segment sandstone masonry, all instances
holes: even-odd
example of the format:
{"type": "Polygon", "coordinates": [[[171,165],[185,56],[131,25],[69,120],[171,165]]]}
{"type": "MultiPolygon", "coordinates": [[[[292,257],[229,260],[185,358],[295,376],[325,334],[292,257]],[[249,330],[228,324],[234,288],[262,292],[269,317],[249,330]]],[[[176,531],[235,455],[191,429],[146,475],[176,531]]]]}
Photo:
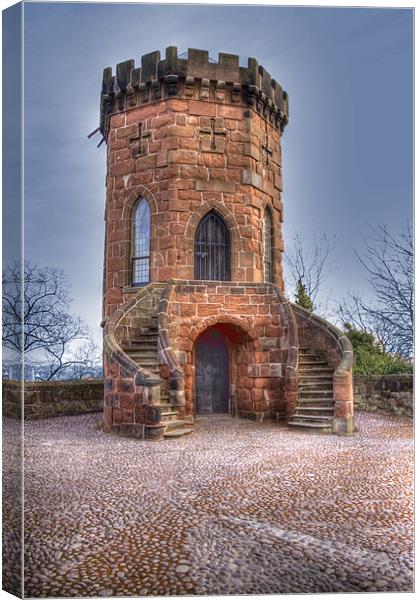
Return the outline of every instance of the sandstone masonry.
{"type": "MultiPolygon", "coordinates": [[[[100,127],[108,148],[103,314],[104,318],[105,426],[124,433],[156,439],[193,421],[200,412],[215,412],[204,398],[205,376],[212,383],[220,380],[219,394],[227,412],[255,418],[290,418],[297,406],[299,338],[295,312],[283,295],[282,261],[283,239],[281,136],[288,121],[288,95],[253,57],[241,68],[238,56],[220,53],[218,62],[210,60],[207,51],[189,49],[187,58],[180,58],[175,47],[169,47],[163,60],[157,51],[142,57],[138,68],[132,60],[117,65],[115,76],[108,67],[103,75],[100,127]],[[216,356],[226,351],[225,366],[216,356]]],[[[334,388],[340,407],[336,429],[345,432],[352,429],[351,367],[341,365],[344,353],[337,336],[329,331],[331,368],[341,368],[342,386],[335,377],[334,388]]],[[[316,321],[311,321],[312,330],[320,327],[316,321]]]]}

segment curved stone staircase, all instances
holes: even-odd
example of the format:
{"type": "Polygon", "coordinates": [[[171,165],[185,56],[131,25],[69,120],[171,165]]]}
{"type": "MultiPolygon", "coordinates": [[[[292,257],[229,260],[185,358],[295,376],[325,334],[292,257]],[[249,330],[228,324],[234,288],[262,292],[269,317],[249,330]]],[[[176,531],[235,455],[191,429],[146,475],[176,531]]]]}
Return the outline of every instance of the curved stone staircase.
{"type": "MultiPolygon", "coordinates": [[[[122,350],[141,367],[151,373],[159,376],[160,372],[158,357],[158,320],[155,309],[143,308],[141,313],[137,318],[137,322],[140,326],[142,334],[138,339],[132,338],[122,344],[122,350]]],[[[168,390],[162,384],[159,403],[156,405],[160,408],[161,416],[161,423],[165,423],[164,438],[176,438],[189,433],[193,431],[191,424],[183,419],[180,414],[180,408],[171,403],[168,390]]]]}
{"type": "Polygon", "coordinates": [[[326,357],[324,353],[308,348],[300,348],[299,353],[299,382],[298,401],[295,411],[288,424],[295,427],[310,428],[317,431],[327,432],[332,433],[332,429],[334,413],[333,386],[333,377],[334,369],[328,365],[326,357]]]}

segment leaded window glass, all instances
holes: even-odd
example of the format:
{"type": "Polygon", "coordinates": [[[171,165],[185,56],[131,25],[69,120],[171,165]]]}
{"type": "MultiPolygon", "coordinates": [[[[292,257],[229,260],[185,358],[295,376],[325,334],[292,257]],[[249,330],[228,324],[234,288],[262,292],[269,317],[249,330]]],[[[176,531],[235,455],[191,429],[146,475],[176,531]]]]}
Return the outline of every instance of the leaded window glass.
{"type": "Polygon", "coordinates": [[[139,286],[149,284],[150,260],[150,210],[149,205],[144,197],[138,203],[134,213],[133,228],[132,261],[132,282],[133,286],[139,286]]]}
{"type": "Polygon", "coordinates": [[[273,273],[273,223],[272,216],[270,211],[267,207],[264,212],[263,223],[263,253],[264,275],[264,282],[273,282],[274,278],[273,273]]]}

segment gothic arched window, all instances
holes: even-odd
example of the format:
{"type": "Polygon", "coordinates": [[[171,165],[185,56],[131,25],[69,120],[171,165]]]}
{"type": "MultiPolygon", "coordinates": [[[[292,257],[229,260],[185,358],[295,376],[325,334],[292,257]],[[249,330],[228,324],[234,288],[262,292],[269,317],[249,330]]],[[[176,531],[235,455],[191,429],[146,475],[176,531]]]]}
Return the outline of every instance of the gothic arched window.
{"type": "Polygon", "coordinates": [[[273,258],[274,234],[273,221],[270,209],[266,208],[264,212],[263,223],[263,255],[264,277],[264,282],[273,282],[274,280],[273,258]]]}
{"type": "Polygon", "coordinates": [[[194,256],[195,254],[195,279],[210,280],[222,280],[226,281],[230,280],[230,258],[231,250],[230,233],[223,219],[214,211],[210,211],[202,218],[197,227],[195,235],[194,256]]]}
{"type": "Polygon", "coordinates": [[[137,204],[134,212],[133,225],[132,250],[131,263],[132,261],[132,286],[141,286],[149,283],[150,263],[150,208],[146,198],[141,198],[137,204]]]}

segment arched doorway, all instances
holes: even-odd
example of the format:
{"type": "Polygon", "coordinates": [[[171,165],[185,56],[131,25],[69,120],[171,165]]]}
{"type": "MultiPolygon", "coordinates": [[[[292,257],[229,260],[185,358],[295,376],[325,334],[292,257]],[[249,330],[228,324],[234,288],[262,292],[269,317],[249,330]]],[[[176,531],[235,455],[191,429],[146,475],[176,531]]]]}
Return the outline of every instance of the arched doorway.
{"type": "Polygon", "coordinates": [[[229,343],[226,337],[220,329],[212,327],[203,332],[197,339],[195,353],[195,362],[196,382],[195,386],[196,406],[196,413],[202,415],[228,413],[229,409],[230,381],[230,352],[229,343]]]}
{"type": "Polygon", "coordinates": [[[208,280],[222,280],[226,281],[230,280],[230,268],[231,244],[229,231],[224,221],[215,211],[211,210],[202,218],[197,227],[195,235],[194,253],[195,267],[195,279],[208,280]]]}

